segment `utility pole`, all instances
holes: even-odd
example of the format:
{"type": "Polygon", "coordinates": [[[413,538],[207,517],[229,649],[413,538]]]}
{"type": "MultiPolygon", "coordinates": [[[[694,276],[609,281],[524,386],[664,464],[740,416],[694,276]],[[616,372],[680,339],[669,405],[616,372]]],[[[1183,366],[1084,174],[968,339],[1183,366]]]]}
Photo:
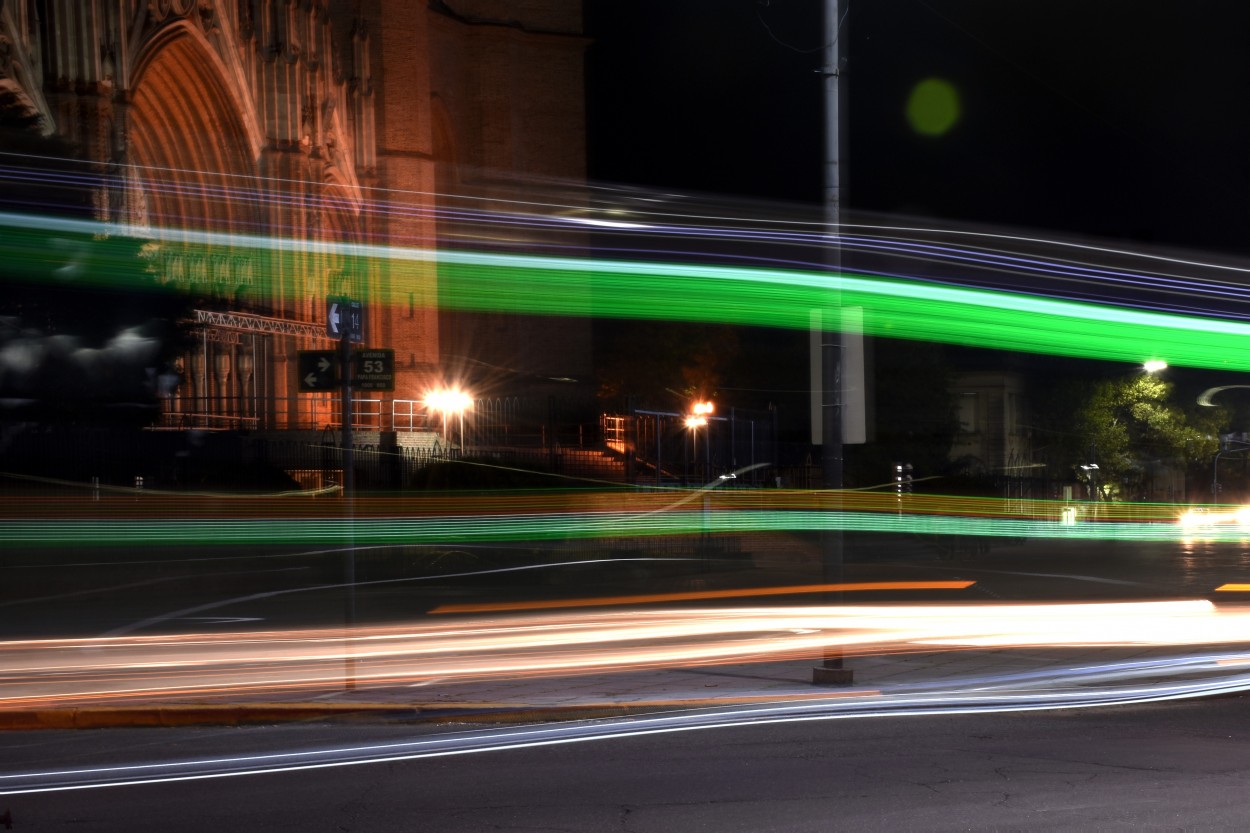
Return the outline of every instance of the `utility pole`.
{"type": "MultiPolygon", "coordinates": [[[[842,127],[840,116],[842,76],[841,39],[841,13],[838,0],[826,0],[824,12],[825,45],[823,67],[825,122],[825,149],[824,200],[827,241],[826,254],[830,287],[826,296],[829,300],[821,314],[821,412],[822,468],[824,487],[831,499],[823,504],[827,513],[841,512],[840,490],[843,486],[843,432],[841,383],[842,355],[840,280],[841,135],[842,127]]],[[[822,529],[820,533],[824,583],[830,585],[841,584],[843,565],[843,535],[840,529],[822,529]]],[[[813,684],[848,685],[853,682],[853,671],[844,667],[841,649],[826,649],[822,663],[813,669],[813,684]]],[[[841,603],[841,591],[826,591],[826,604],[841,603]]]]}

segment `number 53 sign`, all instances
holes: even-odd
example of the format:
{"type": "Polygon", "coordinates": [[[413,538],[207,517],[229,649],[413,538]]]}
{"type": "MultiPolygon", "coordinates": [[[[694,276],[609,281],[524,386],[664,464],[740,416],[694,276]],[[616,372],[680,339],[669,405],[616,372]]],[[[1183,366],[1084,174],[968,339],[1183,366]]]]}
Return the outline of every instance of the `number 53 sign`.
{"type": "Polygon", "coordinates": [[[377,349],[356,351],[353,355],[353,372],[352,385],[356,390],[394,391],[394,349],[377,349]]]}

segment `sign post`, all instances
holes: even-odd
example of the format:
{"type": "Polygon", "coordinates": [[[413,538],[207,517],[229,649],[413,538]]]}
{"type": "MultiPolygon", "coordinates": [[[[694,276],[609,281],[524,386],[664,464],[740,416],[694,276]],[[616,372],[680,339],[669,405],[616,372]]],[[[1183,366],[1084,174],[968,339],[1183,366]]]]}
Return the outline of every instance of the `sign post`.
{"type": "Polygon", "coordinates": [[[341,398],[341,452],[345,529],[344,580],[346,591],[344,618],[347,633],[344,641],[345,688],[355,689],[355,660],[352,651],[352,631],[356,620],[354,534],[354,490],[353,383],[363,390],[390,391],[394,389],[394,349],[352,351],[352,344],[364,342],[365,314],[362,302],[345,298],[327,299],[326,314],[326,335],[338,342],[336,351],[298,351],[298,389],[302,392],[328,392],[339,386],[341,398]]]}
{"type": "Polygon", "coordinates": [[[344,579],[347,590],[344,615],[347,632],[345,643],[345,689],[355,689],[355,662],[351,644],[351,633],[356,621],[354,542],[354,465],[352,384],[353,380],[352,343],[364,342],[365,315],[361,301],[342,298],[327,300],[327,336],[339,339],[339,376],[341,384],[341,436],[343,475],[342,487],[343,491],[346,529],[346,548],[344,562],[344,579]]]}

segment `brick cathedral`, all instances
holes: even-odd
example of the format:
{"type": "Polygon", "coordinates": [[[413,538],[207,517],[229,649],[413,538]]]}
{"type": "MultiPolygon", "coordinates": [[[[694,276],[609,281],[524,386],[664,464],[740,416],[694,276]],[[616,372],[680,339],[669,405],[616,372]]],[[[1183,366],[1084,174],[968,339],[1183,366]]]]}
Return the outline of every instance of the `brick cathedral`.
{"type": "MultiPolygon", "coordinates": [[[[425,391],[443,383],[463,384],[485,398],[546,397],[569,380],[586,380],[580,394],[590,401],[590,324],[581,320],[547,321],[495,314],[458,314],[439,309],[439,247],[497,245],[475,239],[481,209],[509,205],[523,181],[578,182],[585,177],[584,38],[579,0],[6,0],[0,4],[0,93],[42,139],[73,150],[93,172],[85,202],[91,221],[125,228],[142,239],[142,278],[193,299],[180,322],[186,337],[160,417],[167,426],[259,430],[320,429],[337,421],[338,396],[297,391],[297,351],[334,348],[326,327],[328,301],[339,296],[364,299],[367,346],[395,350],[395,387],[358,410],[374,429],[410,427],[425,391]],[[355,258],[349,254],[357,244],[408,248],[436,254],[411,258],[355,258]],[[247,242],[279,241],[277,257],[247,242]]],[[[3,165],[22,165],[10,153],[3,165]]]]}

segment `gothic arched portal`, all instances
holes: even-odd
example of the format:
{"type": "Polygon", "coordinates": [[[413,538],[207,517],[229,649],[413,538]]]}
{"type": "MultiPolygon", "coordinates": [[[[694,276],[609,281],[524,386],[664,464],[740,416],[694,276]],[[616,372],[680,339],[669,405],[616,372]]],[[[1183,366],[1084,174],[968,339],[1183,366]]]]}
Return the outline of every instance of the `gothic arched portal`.
{"type": "MultiPolygon", "coordinates": [[[[283,303],[260,279],[266,272],[254,249],[206,244],[188,234],[194,232],[254,234],[267,228],[270,220],[257,171],[257,140],[248,132],[245,109],[232,92],[212,52],[190,28],[174,24],[147,46],[125,111],[126,163],[125,214],[136,227],[152,232],[154,240],[146,249],[156,279],[186,294],[193,308],[221,312],[271,313],[283,303]]],[[[270,423],[271,399],[286,386],[273,375],[273,357],[283,351],[272,335],[204,325],[193,330],[194,343],[182,356],[181,381],[168,409],[174,421],[207,427],[256,427],[270,423]]]]}

